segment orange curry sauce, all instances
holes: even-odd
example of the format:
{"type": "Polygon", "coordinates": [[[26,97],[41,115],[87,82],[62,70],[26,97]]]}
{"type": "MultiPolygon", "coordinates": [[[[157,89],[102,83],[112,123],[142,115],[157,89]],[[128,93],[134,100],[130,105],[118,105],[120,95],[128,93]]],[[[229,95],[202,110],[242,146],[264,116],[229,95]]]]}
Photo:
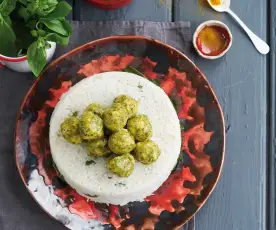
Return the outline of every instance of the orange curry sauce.
{"type": "Polygon", "coordinates": [[[210,0],[211,4],[214,5],[220,5],[221,3],[221,1],[219,0],[210,0]]]}
{"type": "Polygon", "coordinates": [[[228,32],[225,28],[220,27],[220,26],[213,25],[211,26],[207,26],[202,29],[199,33],[196,39],[196,44],[198,48],[201,53],[207,56],[216,56],[220,54],[225,50],[226,50],[230,42],[230,36],[228,32]]]}

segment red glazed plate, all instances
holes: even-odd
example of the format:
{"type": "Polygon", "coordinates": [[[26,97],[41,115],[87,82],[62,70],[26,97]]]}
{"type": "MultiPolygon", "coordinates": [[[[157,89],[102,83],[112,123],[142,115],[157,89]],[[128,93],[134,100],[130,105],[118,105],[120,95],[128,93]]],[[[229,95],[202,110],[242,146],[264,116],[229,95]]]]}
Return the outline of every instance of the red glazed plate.
{"type": "Polygon", "coordinates": [[[223,114],[217,99],[205,76],[186,56],[175,49],[163,43],[141,36],[114,36],[90,42],[66,54],[53,62],[38,78],[24,99],[19,112],[15,136],[15,159],[21,177],[29,192],[47,213],[71,229],[173,229],[182,225],[190,219],[201,207],[205,202],[214,188],[219,178],[224,158],[225,142],[225,134],[223,114]],[[109,71],[126,71],[137,70],[149,80],[161,87],[169,96],[176,109],[182,128],[182,148],[178,162],[170,176],[159,189],[150,196],[145,198],[145,202],[133,202],[123,206],[101,204],[90,201],[80,195],[60,178],[53,165],[48,139],[49,121],[52,113],[62,94],[79,81],[94,74],[109,71]]]}
{"type": "Polygon", "coordinates": [[[96,7],[104,9],[117,9],[123,7],[131,2],[133,0],[87,0],[90,4],[96,7]]]}

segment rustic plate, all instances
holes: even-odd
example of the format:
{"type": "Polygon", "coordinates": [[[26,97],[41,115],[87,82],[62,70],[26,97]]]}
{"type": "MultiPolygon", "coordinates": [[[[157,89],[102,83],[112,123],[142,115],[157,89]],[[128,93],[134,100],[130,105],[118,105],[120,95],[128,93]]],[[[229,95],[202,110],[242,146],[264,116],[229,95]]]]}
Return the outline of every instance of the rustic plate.
{"type": "Polygon", "coordinates": [[[217,99],[206,78],[194,64],[183,54],[171,47],[158,41],[139,36],[114,36],[94,41],[76,49],[56,60],[41,74],[25,97],[21,106],[17,122],[15,148],[15,157],[17,166],[23,181],[30,193],[46,212],[61,222],[67,227],[73,229],[126,229],[173,229],[185,223],[196,213],[205,202],[217,183],[224,159],[225,135],[223,115],[217,99]],[[168,179],[155,193],[146,198],[144,202],[134,202],[124,206],[107,205],[92,202],[79,195],[59,177],[53,166],[48,141],[49,120],[52,112],[62,94],[79,81],[94,74],[109,71],[122,71],[126,70],[142,74],[151,81],[160,86],[169,96],[177,111],[182,127],[182,151],[177,165],[168,179]]]}

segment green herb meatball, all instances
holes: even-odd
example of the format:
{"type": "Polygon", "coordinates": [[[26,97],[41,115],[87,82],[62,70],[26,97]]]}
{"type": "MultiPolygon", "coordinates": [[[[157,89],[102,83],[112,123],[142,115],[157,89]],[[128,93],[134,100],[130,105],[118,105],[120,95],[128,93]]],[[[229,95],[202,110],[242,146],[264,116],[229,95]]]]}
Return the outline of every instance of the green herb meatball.
{"type": "Polygon", "coordinates": [[[116,174],[121,177],[129,177],[133,171],[134,170],[135,160],[133,156],[130,154],[129,153],[119,156],[115,155],[108,160],[107,165],[108,169],[112,172],[116,174]]]}
{"type": "Polygon", "coordinates": [[[73,144],[79,144],[83,141],[82,140],[79,129],[80,122],[78,116],[77,118],[77,114],[74,114],[66,118],[65,119],[62,123],[60,127],[60,131],[65,140],[73,144]]]}
{"type": "Polygon", "coordinates": [[[108,146],[108,142],[107,139],[103,138],[101,139],[93,140],[88,142],[86,146],[86,148],[90,156],[94,156],[99,157],[109,156],[110,155],[111,151],[108,146]]]}
{"type": "Polygon", "coordinates": [[[150,139],[152,135],[152,126],[147,116],[145,115],[137,115],[129,120],[127,126],[128,131],[132,134],[137,141],[144,141],[150,139]]]}
{"type": "Polygon", "coordinates": [[[137,160],[144,164],[151,164],[157,160],[161,152],[159,146],[154,142],[150,140],[149,141],[141,142],[137,143],[136,147],[134,151],[135,155],[137,160]]]}
{"type": "Polygon", "coordinates": [[[89,111],[94,113],[100,117],[101,118],[103,118],[103,114],[105,110],[105,109],[102,105],[98,104],[90,104],[85,110],[85,111],[89,111]]]}
{"type": "Polygon", "coordinates": [[[120,155],[124,154],[129,153],[135,148],[135,141],[132,135],[125,129],[121,129],[121,130],[115,133],[109,138],[108,145],[112,152],[117,154],[120,155]]]}
{"type": "Polygon", "coordinates": [[[84,140],[93,140],[101,138],[104,136],[103,127],[103,122],[101,118],[95,114],[91,112],[87,111],[85,111],[82,115],[80,119],[80,131],[81,135],[84,140]]]}
{"type": "Polygon", "coordinates": [[[138,108],[138,102],[134,99],[126,95],[121,95],[117,97],[116,97],[114,101],[115,105],[116,104],[118,103],[123,105],[126,109],[128,114],[128,118],[130,118],[137,114],[138,108]]]}
{"type": "Polygon", "coordinates": [[[127,113],[126,109],[120,104],[113,104],[108,110],[104,112],[103,118],[105,127],[109,129],[111,131],[115,132],[123,128],[124,128],[127,123],[128,116],[127,113]]]}

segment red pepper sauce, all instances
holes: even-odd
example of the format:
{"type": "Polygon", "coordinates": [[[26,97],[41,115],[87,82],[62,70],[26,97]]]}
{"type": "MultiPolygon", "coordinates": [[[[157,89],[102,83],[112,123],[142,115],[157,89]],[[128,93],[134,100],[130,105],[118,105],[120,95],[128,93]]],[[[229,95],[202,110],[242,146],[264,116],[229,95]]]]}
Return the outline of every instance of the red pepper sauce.
{"type": "Polygon", "coordinates": [[[198,48],[201,53],[207,56],[216,56],[220,54],[225,50],[226,50],[230,42],[230,36],[228,32],[225,28],[218,26],[212,25],[214,26],[207,26],[202,29],[199,33],[196,39],[196,44],[198,48]]]}

